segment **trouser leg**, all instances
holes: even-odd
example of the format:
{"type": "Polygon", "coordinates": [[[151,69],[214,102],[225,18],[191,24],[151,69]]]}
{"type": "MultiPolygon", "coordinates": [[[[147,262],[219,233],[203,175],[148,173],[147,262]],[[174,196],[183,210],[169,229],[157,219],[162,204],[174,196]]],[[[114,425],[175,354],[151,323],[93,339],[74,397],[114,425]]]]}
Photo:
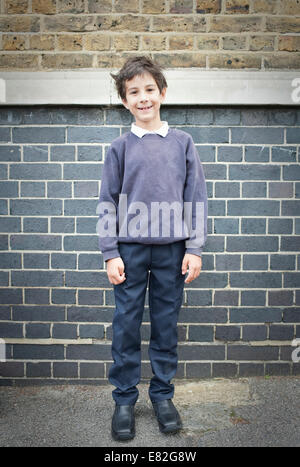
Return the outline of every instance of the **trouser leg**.
{"type": "Polygon", "coordinates": [[[151,255],[151,247],[134,243],[130,244],[120,243],[119,248],[120,254],[125,266],[125,271],[126,279],[122,284],[114,285],[115,303],[116,306],[113,321],[112,356],[114,361],[109,372],[109,380],[116,388],[112,393],[114,401],[119,405],[135,404],[138,397],[138,390],[136,387],[140,380],[141,368],[141,344],[140,329],[144,308],[146,291],[148,280],[149,259],[151,255]]]}
{"type": "Polygon", "coordinates": [[[152,402],[157,402],[166,399],[172,398],[174,394],[174,385],[170,382],[176,373],[178,360],[177,351],[177,328],[178,314],[182,303],[185,275],[182,275],[182,262],[185,252],[185,242],[181,241],[166,245],[152,245],[152,250],[149,283],[149,302],[151,326],[151,336],[149,350],[149,354],[153,375],[150,384],[149,391],[149,395],[152,402]]]}

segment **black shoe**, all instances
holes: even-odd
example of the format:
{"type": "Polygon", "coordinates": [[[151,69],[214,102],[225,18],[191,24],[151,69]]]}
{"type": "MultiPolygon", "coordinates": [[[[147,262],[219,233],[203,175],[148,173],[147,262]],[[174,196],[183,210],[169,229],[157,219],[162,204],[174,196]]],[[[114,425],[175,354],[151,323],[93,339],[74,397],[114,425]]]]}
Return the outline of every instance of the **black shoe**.
{"type": "Polygon", "coordinates": [[[121,441],[126,440],[133,439],[135,435],[135,424],[134,409],[134,405],[116,405],[112,420],[111,432],[114,439],[121,441]]]}
{"type": "Polygon", "coordinates": [[[152,402],[153,407],[159,424],[160,431],[163,433],[175,433],[179,431],[182,427],[182,423],[180,417],[180,416],[171,399],[160,401],[156,403],[152,402]]]}

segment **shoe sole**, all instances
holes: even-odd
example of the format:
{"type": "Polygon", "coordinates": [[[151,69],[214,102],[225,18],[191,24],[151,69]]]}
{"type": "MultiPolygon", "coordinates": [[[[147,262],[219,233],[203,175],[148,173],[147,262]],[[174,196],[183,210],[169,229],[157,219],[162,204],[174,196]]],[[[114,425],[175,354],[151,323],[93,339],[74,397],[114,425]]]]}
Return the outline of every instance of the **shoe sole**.
{"type": "Polygon", "coordinates": [[[111,433],[114,440],[119,441],[125,441],[133,439],[135,436],[135,432],[131,434],[119,434],[115,432],[112,429],[111,433]]]}
{"type": "Polygon", "coordinates": [[[164,427],[162,424],[158,423],[159,424],[159,428],[162,433],[167,434],[174,434],[178,432],[182,429],[182,425],[170,426],[164,427]]]}

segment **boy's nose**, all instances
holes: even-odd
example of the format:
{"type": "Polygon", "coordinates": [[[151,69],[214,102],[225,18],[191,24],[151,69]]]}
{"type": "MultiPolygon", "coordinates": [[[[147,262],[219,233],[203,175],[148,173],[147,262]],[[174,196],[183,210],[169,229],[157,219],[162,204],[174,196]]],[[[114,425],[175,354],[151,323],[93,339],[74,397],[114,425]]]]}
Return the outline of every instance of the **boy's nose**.
{"type": "Polygon", "coordinates": [[[147,101],[148,99],[146,94],[141,94],[140,97],[140,101],[143,102],[147,101]]]}

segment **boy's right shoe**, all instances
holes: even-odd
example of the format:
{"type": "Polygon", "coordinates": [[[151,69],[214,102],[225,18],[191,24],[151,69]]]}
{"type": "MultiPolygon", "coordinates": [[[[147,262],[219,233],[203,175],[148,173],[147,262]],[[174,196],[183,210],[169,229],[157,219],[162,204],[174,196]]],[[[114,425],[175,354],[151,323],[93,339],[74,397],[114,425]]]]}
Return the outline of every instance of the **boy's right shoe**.
{"type": "Polygon", "coordinates": [[[177,433],[182,427],[182,422],[179,414],[171,399],[166,399],[168,400],[163,400],[156,403],[152,402],[153,408],[158,421],[160,431],[165,434],[170,433],[177,433]]]}
{"type": "Polygon", "coordinates": [[[116,404],[114,413],[112,418],[112,422],[111,431],[112,435],[115,440],[122,441],[133,439],[135,435],[135,422],[134,409],[134,405],[118,405],[116,404]]]}

